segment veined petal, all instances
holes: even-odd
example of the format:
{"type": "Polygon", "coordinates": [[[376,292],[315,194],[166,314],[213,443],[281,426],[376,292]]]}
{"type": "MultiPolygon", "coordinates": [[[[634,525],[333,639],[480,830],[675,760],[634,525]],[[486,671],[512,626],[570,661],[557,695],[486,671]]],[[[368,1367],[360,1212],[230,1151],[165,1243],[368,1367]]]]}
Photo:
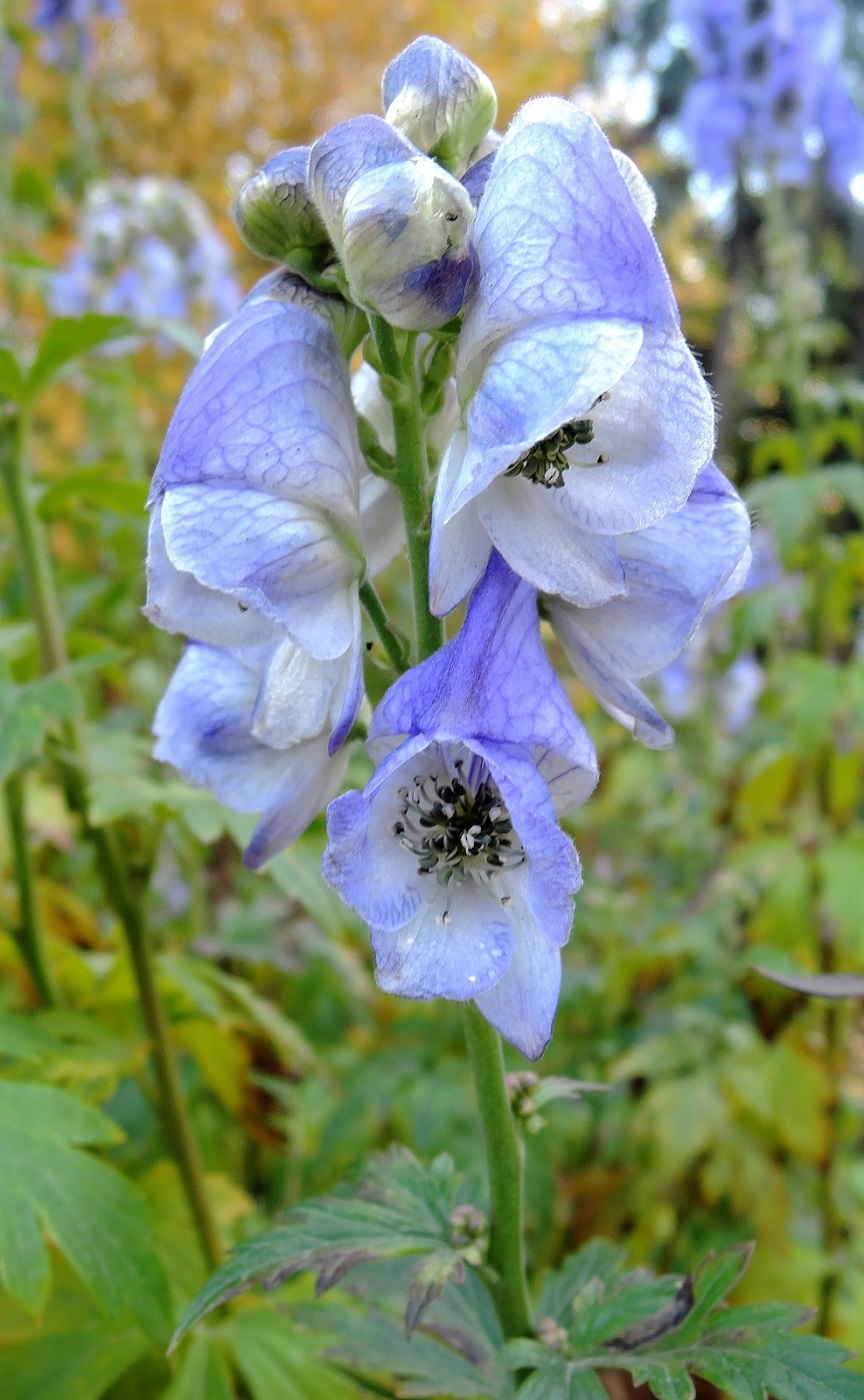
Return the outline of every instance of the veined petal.
{"type": "Polygon", "coordinates": [[[433,521],[430,552],[430,608],[436,616],[446,616],[480,580],[488,562],[491,549],[490,538],[479,518],[476,503],[472,501],[448,521],[442,523],[437,506],[439,498],[437,493],[433,505],[433,521]]]}
{"type": "Polygon", "coordinates": [[[477,215],[473,238],[479,262],[479,282],[466,313],[460,347],[460,376],[476,355],[523,325],[552,316],[611,317],[676,330],[679,323],[672,290],[658,250],[617,165],[611,146],[591,116],[561,98],[538,98],[521,107],[500,144],[477,215]]]}
{"type": "Polygon", "coordinates": [[[317,509],[255,490],[212,485],[177,487],[167,492],[162,501],[161,520],[167,553],[175,567],[194,576],[206,588],[219,590],[282,626],[314,655],[324,658],[342,655],[351,643],[355,625],[348,605],[360,571],[360,562],[346,553],[335,533],[333,522],[317,509]]]}
{"type": "Polygon", "coordinates": [[[319,660],[288,638],[275,648],[264,672],[252,715],[251,732],[254,738],[272,748],[285,749],[330,730],[341,709],[351,664],[349,652],[333,659],[319,660]]]}
{"type": "Polygon", "coordinates": [[[549,608],[550,618],[575,671],[611,716],[633,732],[636,739],[647,747],[658,750],[668,747],[674,742],[674,732],[634,682],[609,662],[608,654],[574,621],[577,611],[551,602],[549,608]]]}
{"type": "Polygon", "coordinates": [[[506,972],[512,955],[511,918],[487,892],[469,881],[450,894],[440,886],[401,929],[385,931],[371,926],[370,935],[375,961],[376,982],[382,990],[408,998],[427,1000],[440,996],[456,1000],[468,1000],[494,986],[506,972]]]}
{"type": "Polygon", "coordinates": [[[594,436],[589,448],[575,447],[566,453],[570,464],[561,490],[555,492],[555,503],[569,521],[586,531],[614,535],[645,529],[666,514],[684,506],[699,472],[711,458],[714,442],[714,412],[710,394],[693,355],[682,340],[649,333],[635,363],[591,414],[594,436]]]}
{"type": "Polygon", "coordinates": [[[517,578],[500,557],[493,554],[484,577],[473,594],[461,632],[420,666],[414,668],[391,687],[374,713],[369,733],[369,750],[376,759],[389,752],[402,736],[421,733],[474,747],[499,737],[530,751],[547,749],[578,762],[593,760],[593,748],[546,656],[540,636],[535,591],[517,578]]]}
{"type": "Polygon", "coordinates": [[[556,593],[586,606],[594,606],[625,592],[624,573],[615,538],[578,529],[558,507],[557,496],[562,494],[519,478],[496,480],[476,503],[477,514],[495,547],[511,567],[538,590],[556,593]]]}
{"type": "Polygon", "coordinates": [[[511,922],[513,933],[512,957],[507,972],[491,989],[476,996],[477,1005],[484,1016],[501,1034],[530,1060],[538,1060],[550,1041],[561,986],[561,955],[559,947],[548,940],[530,906],[523,901],[514,904],[511,922]]]}
{"type": "Polygon", "coordinates": [[[153,497],[170,487],[207,482],[240,484],[283,498],[306,501],[356,526],[360,456],[346,363],[330,325],[320,316],[300,305],[266,299],[247,302],[210,345],[187,383],[169,427],[153,483],[153,497]]]}
{"type": "Polygon", "coordinates": [[[243,862],[247,869],[256,869],[298,839],[318,814],[328,805],[343,783],[348,766],[349,752],[344,748],[333,756],[329,756],[326,735],[285,752],[282,790],[276,799],[264,810],[243,857],[243,862]]]}
{"type": "Polygon", "coordinates": [[[279,639],[282,630],[279,625],[224,593],[204,586],[190,573],[177,569],[168,557],[162,529],[160,501],[152,510],[149,530],[147,564],[147,602],[143,611],[150,621],[167,631],[179,633],[198,641],[216,646],[254,646],[279,639]]]}
{"type": "MultiPolygon", "coordinates": [[[[643,329],[633,320],[570,320],[557,316],[540,324],[531,324],[514,332],[491,356],[467,412],[467,439],[458,477],[444,480],[448,491],[439,508],[445,521],[539,442],[573,419],[588,417],[598,397],[615,386],[637,358],[643,339],[643,329]]],[[[459,382],[462,397],[472,389],[463,377],[459,382]]]]}

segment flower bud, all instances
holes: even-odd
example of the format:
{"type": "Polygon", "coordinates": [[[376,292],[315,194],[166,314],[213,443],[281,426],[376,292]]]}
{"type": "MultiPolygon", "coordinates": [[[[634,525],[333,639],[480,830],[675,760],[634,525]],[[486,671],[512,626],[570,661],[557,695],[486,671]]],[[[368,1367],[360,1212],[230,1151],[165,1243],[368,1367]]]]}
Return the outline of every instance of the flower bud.
{"type": "Polygon", "coordinates": [[[380,118],[365,115],[340,124],[314,144],[309,157],[309,187],[343,265],[352,298],[384,316],[393,325],[408,330],[431,329],[443,325],[460,311],[475,261],[467,240],[474,217],[470,197],[457,180],[417,150],[380,118]]]}
{"type": "Polygon", "coordinates": [[[416,147],[434,157],[450,170],[462,170],[469,154],[493,125],[497,110],[497,99],[493,86],[484,73],[462,54],[437,38],[421,35],[388,65],[382,82],[382,95],[387,121],[411,140],[416,147]]]}
{"type": "Polygon", "coordinates": [[[274,156],[245,183],[235,201],[234,216],[237,229],[247,246],[258,255],[283,262],[300,271],[320,270],[330,253],[330,245],[326,229],[308,191],[306,181],[309,147],[299,146],[287,149],[274,156]]]}

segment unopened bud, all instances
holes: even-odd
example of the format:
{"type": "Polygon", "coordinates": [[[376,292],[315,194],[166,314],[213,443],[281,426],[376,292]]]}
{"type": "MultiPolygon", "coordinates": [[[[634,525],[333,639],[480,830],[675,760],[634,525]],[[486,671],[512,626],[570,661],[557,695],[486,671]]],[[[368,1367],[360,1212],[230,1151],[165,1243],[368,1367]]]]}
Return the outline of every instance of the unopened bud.
{"type": "Polygon", "coordinates": [[[413,146],[379,118],[365,115],[339,124],[312,146],[309,167],[309,186],[346,274],[350,294],[360,304],[375,310],[396,327],[411,330],[434,329],[452,319],[461,309],[475,257],[467,241],[473,220],[473,205],[462,185],[427,156],[419,155],[413,146]]]}
{"type": "Polygon", "coordinates": [[[383,78],[382,95],[387,121],[411,140],[418,149],[434,157],[449,170],[462,170],[469,155],[493,125],[497,110],[496,94],[488,77],[462,54],[437,38],[421,35],[388,65],[383,78]]]}
{"type": "Polygon", "coordinates": [[[287,149],[274,156],[245,183],[235,201],[234,216],[237,229],[249,248],[261,256],[283,262],[299,271],[320,270],[331,252],[327,231],[308,190],[306,181],[309,147],[300,146],[287,149]]]}

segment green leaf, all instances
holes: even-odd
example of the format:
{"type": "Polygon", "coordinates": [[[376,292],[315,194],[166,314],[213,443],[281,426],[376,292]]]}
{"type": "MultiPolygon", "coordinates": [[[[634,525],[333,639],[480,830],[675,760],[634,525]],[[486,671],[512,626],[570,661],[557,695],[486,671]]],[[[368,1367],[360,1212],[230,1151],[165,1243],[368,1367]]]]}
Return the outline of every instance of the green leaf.
{"type": "Polygon", "coordinates": [[[246,1311],[231,1319],[221,1330],[221,1335],[229,1346],[233,1360],[254,1400],[353,1400],[368,1393],[332,1364],[319,1358],[321,1339],[313,1333],[300,1332],[285,1316],[268,1309],[258,1308],[246,1311]]]}
{"type": "Polygon", "coordinates": [[[18,363],[12,352],[6,348],[0,348],[0,401],[7,400],[17,403],[23,398],[25,381],[18,363]]]}
{"type": "Polygon", "coordinates": [[[80,356],[113,340],[132,334],[141,333],[135,322],[124,317],[87,313],[80,317],[61,317],[51,323],[42,340],[29,373],[26,389],[27,397],[32,400],[80,356]]]}
{"type": "Polygon", "coordinates": [[[0,781],[38,759],[42,753],[47,733],[55,722],[72,718],[78,712],[80,697],[68,674],[59,673],[18,686],[12,681],[7,667],[0,665],[0,781]]]}
{"type": "Polygon", "coordinates": [[[161,1342],[170,1330],[170,1309],[165,1278],[151,1244],[152,1226],[144,1203],[130,1183],[111,1168],[77,1147],[115,1144],[122,1136],[116,1125],[96,1108],[59,1089],[38,1084],[4,1083],[0,1085],[0,1277],[10,1293],[34,1311],[44,1303],[50,1276],[49,1258],[40,1227],[44,1226],[84,1282],[114,1318],[135,1319],[147,1334],[161,1342]]]}
{"type": "Polygon", "coordinates": [[[192,1339],[176,1377],[165,1394],[162,1400],[234,1400],[235,1393],[227,1363],[218,1339],[211,1334],[205,1333],[192,1339]]]}
{"type": "Polygon", "coordinates": [[[145,482],[118,479],[107,474],[116,468],[114,463],[97,462],[89,466],[70,471],[51,483],[43,492],[38,503],[39,514],[46,519],[69,514],[70,510],[78,510],[83,505],[116,512],[125,515],[141,515],[145,507],[148,488],[145,482]]]}
{"type": "Polygon", "coordinates": [[[753,968],[761,975],[783,987],[806,995],[835,1000],[849,999],[864,1000],[864,975],[857,974],[819,974],[813,975],[784,973],[760,966],[753,968]]]}
{"type": "MultiPolygon", "coordinates": [[[[360,1263],[409,1255],[439,1255],[450,1248],[449,1217],[458,1183],[449,1157],[438,1158],[427,1171],[406,1148],[393,1147],[387,1154],[370,1161],[354,1195],[331,1196],[309,1201],[289,1214],[286,1223],[238,1246],[190,1305],[176,1332],[174,1344],[200,1319],[228,1298],[258,1283],[268,1288],[306,1269],[316,1272],[316,1293],[327,1291],[360,1263]]],[[[452,1250],[453,1260],[464,1259],[466,1250],[452,1250]]]]}
{"type": "MultiPolygon", "coordinates": [[[[420,1330],[408,1337],[400,1321],[376,1308],[364,1313],[355,1308],[335,1307],[329,1310],[334,1340],[328,1351],[362,1374],[384,1382],[396,1380],[398,1394],[405,1397],[446,1396],[455,1400],[475,1400],[479,1397],[491,1397],[495,1400],[514,1393],[507,1374],[497,1370],[480,1348],[476,1353],[463,1336],[436,1328],[434,1336],[420,1330]]],[[[470,1325],[470,1315],[464,1320],[470,1325]]]]}
{"type": "Polygon", "coordinates": [[[560,1270],[548,1274],[544,1282],[537,1310],[538,1318],[551,1317],[563,1325],[572,1320],[572,1302],[591,1279],[597,1277],[610,1284],[617,1282],[624,1272],[625,1250],[601,1239],[594,1239],[587,1244],[575,1254],[568,1256],[560,1270]]]}

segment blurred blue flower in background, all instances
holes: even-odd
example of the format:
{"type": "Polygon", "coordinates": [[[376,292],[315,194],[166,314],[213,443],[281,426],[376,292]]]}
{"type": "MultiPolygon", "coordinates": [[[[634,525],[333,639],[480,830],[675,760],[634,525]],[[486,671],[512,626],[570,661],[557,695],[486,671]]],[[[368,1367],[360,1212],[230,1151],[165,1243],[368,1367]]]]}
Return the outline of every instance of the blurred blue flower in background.
{"type": "Polygon", "coordinates": [[[232,315],[240,300],[240,290],[231,270],[229,249],[211,223],[205,207],[195,193],[179,182],[151,176],[133,180],[122,178],[91,184],[81,213],[76,246],[65,267],[52,278],[48,302],[55,314],[78,315],[88,311],[128,315],[146,327],[164,320],[191,321],[206,332],[232,315]]]}
{"type": "Polygon", "coordinates": [[[61,63],[87,54],[91,44],[90,29],[95,19],[112,20],[122,17],[123,11],[122,0],[38,0],[32,18],[32,26],[46,32],[47,37],[43,52],[46,59],[53,63],[61,63]]]}
{"type": "Polygon", "coordinates": [[[847,91],[840,66],[843,48],[843,12],[838,0],[673,0],[672,19],[680,26],[698,73],[684,100],[679,120],[693,166],[715,186],[733,182],[742,166],[758,184],[771,179],[784,186],[802,186],[810,183],[817,158],[824,157],[825,178],[839,196],[849,198],[851,181],[864,173],[864,118],[847,91]]]}

